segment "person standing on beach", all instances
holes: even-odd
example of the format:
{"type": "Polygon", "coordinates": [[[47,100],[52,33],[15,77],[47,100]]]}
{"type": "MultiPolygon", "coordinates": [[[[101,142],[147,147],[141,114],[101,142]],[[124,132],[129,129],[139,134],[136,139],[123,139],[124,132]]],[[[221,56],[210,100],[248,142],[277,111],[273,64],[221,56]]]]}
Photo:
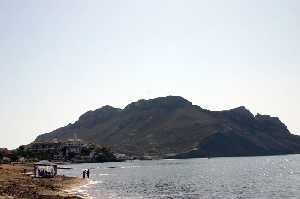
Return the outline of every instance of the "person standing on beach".
{"type": "Polygon", "coordinates": [[[83,179],[85,179],[86,171],[87,170],[83,170],[82,177],[83,175],[83,179]]]}
{"type": "Polygon", "coordinates": [[[86,173],[88,179],[90,175],[90,171],[89,168],[86,172],[86,173]]]}

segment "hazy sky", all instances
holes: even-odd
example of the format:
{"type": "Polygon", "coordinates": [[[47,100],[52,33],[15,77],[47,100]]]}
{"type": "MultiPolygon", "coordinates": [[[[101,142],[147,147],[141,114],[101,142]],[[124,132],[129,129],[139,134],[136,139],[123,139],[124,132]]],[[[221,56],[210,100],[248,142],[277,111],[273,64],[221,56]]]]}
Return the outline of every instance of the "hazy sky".
{"type": "Polygon", "coordinates": [[[0,147],[12,148],[31,142],[40,133],[48,132],[77,120],[82,113],[95,109],[107,104],[122,108],[129,103],[139,99],[170,95],[179,95],[204,108],[215,110],[228,109],[243,105],[253,112],[278,116],[289,128],[291,132],[300,134],[300,94],[299,90],[300,80],[300,0],[187,0],[138,0],[100,1],[50,0],[46,1],[0,0],[0,147]]]}

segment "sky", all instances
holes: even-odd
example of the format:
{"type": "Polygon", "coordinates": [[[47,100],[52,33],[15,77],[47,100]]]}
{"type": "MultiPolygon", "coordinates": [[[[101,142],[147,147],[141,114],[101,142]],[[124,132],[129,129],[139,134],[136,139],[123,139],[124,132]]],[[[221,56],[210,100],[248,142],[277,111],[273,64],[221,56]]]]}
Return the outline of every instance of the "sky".
{"type": "Polygon", "coordinates": [[[292,133],[300,134],[299,116],[300,112],[300,39],[300,0],[164,0],[113,0],[109,1],[99,0],[47,0],[43,1],[33,0],[0,0],[0,147],[15,148],[20,145],[32,142],[39,134],[48,132],[76,121],[81,114],[108,104],[122,109],[130,102],[162,96],[173,95],[182,96],[197,105],[210,110],[222,110],[234,108],[242,105],[247,107],[253,114],[260,113],[279,117],[288,127],[292,133]]]}

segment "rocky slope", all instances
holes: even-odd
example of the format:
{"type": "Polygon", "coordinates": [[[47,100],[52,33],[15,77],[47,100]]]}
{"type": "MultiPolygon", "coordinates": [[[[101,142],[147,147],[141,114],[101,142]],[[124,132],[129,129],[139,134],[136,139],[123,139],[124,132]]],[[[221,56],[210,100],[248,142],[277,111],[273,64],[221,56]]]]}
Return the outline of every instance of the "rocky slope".
{"type": "Polygon", "coordinates": [[[111,146],[115,152],[123,153],[140,157],[147,156],[161,158],[181,158],[204,157],[233,156],[272,155],[281,154],[300,153],[300,137],[291,134],[285,125],[277,118],[265,115],[254,115],[244,107],[239,107],[235,109],[224,111],[210,111],[194,105],[182,97],[171,96],[145,100],[139,100],[128,105],[123,109],[119,109],[109,106],[105,106],[94,111],[90,111],[80,116],[79,120],[74,123],[37,137],[36,141],[48,141],[55,138],[62,140],[70,138],[75,134],[80,138],[88,142],[95,142],[98,144],[111,146]]]}

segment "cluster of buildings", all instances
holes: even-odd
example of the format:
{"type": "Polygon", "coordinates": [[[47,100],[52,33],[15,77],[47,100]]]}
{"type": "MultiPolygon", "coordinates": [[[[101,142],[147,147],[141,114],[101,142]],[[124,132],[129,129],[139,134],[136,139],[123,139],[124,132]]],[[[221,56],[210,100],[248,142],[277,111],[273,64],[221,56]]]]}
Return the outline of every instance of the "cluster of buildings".
{"type": "Polygon", "coordinates": [[[65,141],[59,141],[56,139],[51,140],[53,141],[43,142],[34,142],[26,146],[26,150],[30,152],[36,156],[39,156],[40,159],[47,159],[56,161],[60,161],[77,160],[79,161],[83,159],[87,160],[91,160],[93,157],[91,153],[82,155],[82,150],[84,147],[88,147],[79,139],[75,138],[73,139],[69,139],[65,141]]]}
{"type": "Polygon", "coordinates": [[[77,163],[90,162],[101,162],[116,161],[123,160],[122,158],[118,158],[118,156],[112,152],[109,148],[102,147],[95,144],[88,144],[84,143],[81,139],[73,138],[74,139],[62,140],[54,139],[50,141],[42,142],[34,142],[28,145],[21,146],[17,149],[13,150],[1,149],[0,147],[0,162],[9,163],[32,162],[36,162],[40,160],[48,160],[54,162],[73,162],[77,163]]]}

